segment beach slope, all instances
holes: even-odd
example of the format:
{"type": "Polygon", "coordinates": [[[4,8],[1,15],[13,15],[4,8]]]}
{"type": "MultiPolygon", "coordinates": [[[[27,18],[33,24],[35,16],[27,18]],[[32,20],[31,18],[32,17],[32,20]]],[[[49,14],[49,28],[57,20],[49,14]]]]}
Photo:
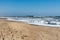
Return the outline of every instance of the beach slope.
{"type": "Polygon", "coordinates": [[[0,19],[0,40],[60,40],[60,28],[55,27],[57,28],[52,27],[40,26],[32,25],[26,24],[28,23],[18,22],[8,21],[4,19],[0,19]]]}

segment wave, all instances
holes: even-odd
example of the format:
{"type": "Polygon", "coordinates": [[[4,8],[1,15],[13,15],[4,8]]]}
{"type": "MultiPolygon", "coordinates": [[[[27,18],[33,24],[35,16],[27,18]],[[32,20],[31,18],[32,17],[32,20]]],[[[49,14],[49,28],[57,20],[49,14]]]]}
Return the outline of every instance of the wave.
{"type": "Polygon", "coordinates": [[[53,27],[60,27],[60,22],[57,18],[57,20],[52,18],[21,18],[11,17],[7,17],[6,21],[7,20],[14,21],[20,21],[25,22],[29,24],[38,25],[48,26],[53,27]]]}

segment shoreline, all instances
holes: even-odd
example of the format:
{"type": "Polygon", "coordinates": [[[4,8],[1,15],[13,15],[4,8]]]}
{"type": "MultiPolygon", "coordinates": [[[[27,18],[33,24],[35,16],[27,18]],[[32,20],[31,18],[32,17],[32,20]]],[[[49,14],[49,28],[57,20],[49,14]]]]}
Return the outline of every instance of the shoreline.
{"type": "Polygon", "coordinates": [[[39,26],[47,27],[56,28],[60,28],[60,26],[56,26],[46,25],[41,25],[31,24],[21,21],[16,21],[8,20],[4,19],[7,21],[14,22],[23,23],[34,26],[38,26],[41,27],[39,26]]]}
{"type": "Polygon", "coordinates": [[[12,21],[18,22],[22,22],[32,25],[43,26],[55,27],[60,27],[60,25],[57,25],[45,24],[34,23],[30,23],[23,20],[17,20],[11,19],[7,19],[5,20],[12,21]]]}

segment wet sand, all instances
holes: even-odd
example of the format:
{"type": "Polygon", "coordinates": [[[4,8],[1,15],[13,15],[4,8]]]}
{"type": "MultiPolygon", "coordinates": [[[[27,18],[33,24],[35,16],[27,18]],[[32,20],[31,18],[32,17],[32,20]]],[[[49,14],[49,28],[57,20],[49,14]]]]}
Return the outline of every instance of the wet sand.
{"type": "Polygon", "coordinates": [[[55,27],[57,28],[44,26],[30,25],[29,24],[22,22],[18,22],[12,21],[8,21],[4,19],[0,19],[0,40],[60,40],[60,28],[55,27]]]}

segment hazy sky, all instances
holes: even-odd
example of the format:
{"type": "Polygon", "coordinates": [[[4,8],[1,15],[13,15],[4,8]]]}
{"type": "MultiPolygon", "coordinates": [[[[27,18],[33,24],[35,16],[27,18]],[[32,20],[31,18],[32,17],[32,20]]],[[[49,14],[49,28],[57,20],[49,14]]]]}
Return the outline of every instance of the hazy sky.
{"type": "Polygon", "coordinates": [[[19,16],[24,15],[30,15],[43,16],[60,16],[60,1],[58,0],[0,0],[0,16],[17,16],[21,15],[19,16]]]}

